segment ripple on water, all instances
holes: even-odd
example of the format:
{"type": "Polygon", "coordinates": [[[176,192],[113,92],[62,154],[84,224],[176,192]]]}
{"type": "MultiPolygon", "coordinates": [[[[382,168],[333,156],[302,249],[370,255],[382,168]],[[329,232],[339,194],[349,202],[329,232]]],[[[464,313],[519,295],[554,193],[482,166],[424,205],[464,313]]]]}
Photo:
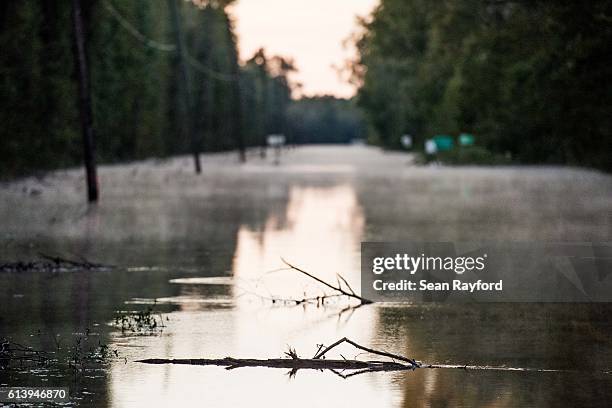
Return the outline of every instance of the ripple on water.
{"type": "Polygon", "coordinates": [[[233,300],[229,297],[219,297],[205,298],[196,296],[180,295],[181,296],[165,297],[153,299],[145,298],[134,298],[125,302],[127,304],[151,305],[158,304],[174,304],[178,305],[187,304],[205,304],[223,306],[229,306],[233,304],[233,300]]]}
{"type": "Polygon", "coordinates": [[[200,277],[186,278],[182,278],[172,279],[168,281],[171,283],[177,284],[194,285],[231,285],[234,283],[234,279],[229,276],[217,276],[215,277],[200,277]]]}

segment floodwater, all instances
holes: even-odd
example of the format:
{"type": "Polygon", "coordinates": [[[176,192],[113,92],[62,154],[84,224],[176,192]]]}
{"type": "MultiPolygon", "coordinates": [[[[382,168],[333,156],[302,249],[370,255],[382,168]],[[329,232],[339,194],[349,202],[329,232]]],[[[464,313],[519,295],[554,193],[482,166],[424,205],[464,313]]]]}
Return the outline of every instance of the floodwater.
{"type": "MultiPolygon", "coordinates": [[[[85,206],[82,170],[57,171],[40,179],[33,178],[0,185],[0,259],[4,261],[36,259],[39,253],[84,258],[118,266],[111,271],[0,273],[0,336],[39,349],[56,351],[61,362],[68,358],[76,338],[83,338],[88,345],[106,344],[118,353],[103,363],[92,363],[85,371],[75,371],[65,364],[0,371],[0,386],[69,386],[72,405],[120,406],[299,407],[342,406],[410,407],[431,406],[606,406],[612,393],[612,333],[612,306],[605,304],[374,304],[347,311],[342,299],[323,307],[274,304],[266,299],[321,295],[322,289],[294,271],[276,271],[283,266],[280,257],[333,282],[339,272],[355,287],[359,286],[360,241],[610,241],[612,237],[612,177],[595,171],[555,167],[457,168],[413,166],[409,155],[383,152],[369,147],[311,146],[284,152],[279,166],[254,156],[243,166],[231,154],[204,155],[204,175],[194,176],[189,157],[100,168],[101,200],[98,206],[85,206]],[[516,368],[524,370],[421,369],[408,372],[371,373],[344,379],[329,371],[300,370],[294,377],[282,369],[238,368],[230,371],[212,366],[146,365],[134,361],[143,358],[277,358],[291,345],[302,356],[313,356],[319,343],[327,344],[346,336],[362,344],[431,363],[516,368]],[[121,331],[110,324],[118,311],[141,311],[152,304],[163,316],[165,328],[146,335],[121,331]]],[[[339,353],[350,359],[359,351],[343,346],[339,353]]]]}

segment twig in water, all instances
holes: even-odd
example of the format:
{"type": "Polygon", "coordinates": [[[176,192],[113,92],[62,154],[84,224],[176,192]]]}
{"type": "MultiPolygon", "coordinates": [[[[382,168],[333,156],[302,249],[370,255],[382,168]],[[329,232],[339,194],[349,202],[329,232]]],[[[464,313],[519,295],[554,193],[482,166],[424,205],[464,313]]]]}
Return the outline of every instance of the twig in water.
{"type": "Polygon", "coordinates": [[[352,289],[348,284],[345,279],[338,274],[337,276],[343,280],[351,292],[348,292],[341,287],[341,285],[335,286],[315,276],[310,273],[291,264],[281,257],[281,260],[291,269],[301,273],[322,284],[348,297],[353,298],[359,300],[361,304],[369,304],[374,303],[370,300],[362,297],[354,293],[352,289]]]}
{"type": "Polygon", "coordinates": [[[285,352],[285,355],[293,359],[299,359],[299,357],[295,349],[289,346],[288,345],[288,350],[289,351],[285,352]]]}
{"type": "Polygon", "coordinates": [[[344,277],[341,276],[343,275],[337,274],[336,273],[337,278],[339,278],[348,288],[351,292],[353,294],[355,294],[354,290],[352,288],[348,283],[344,277]]]}
{"type": "Polygon", "coordinates": [[[373,354],[379,355],[391,358],[397,360],[408,362],[414,366],[418,367],[419,365],[415,360],[399,355],[377,350],[366,347],[359,344],[345,337],[333,343],[329,346],[317,352],[313,358],[314,359],[319,359],[325,355],[329,351],[340,344],[345,342],[357,348],[373,354]]]}

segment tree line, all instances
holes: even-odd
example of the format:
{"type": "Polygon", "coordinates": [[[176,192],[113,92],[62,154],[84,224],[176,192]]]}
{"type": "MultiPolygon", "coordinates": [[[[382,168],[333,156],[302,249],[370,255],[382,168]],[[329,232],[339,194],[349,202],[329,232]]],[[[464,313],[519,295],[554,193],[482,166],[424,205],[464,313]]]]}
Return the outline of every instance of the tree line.
{"type": "Polygon", "coordinates": [[[289,106],[286,112],[287,119],[291,125],[288,130],[291,142],[296,144],[315,143],[348,143],[358,140],[366,140],[366,125],[362,113],[357,106],[354,99],[343,99],[328,95],[312,97],[306,97],[293,101],[289,106]]]}
{"type": "Polygon", "coordinates": [[[612,66],[609,61],[612,38],[612,3],[602,0],[575,2],[560,0],[511,1],[507,0],[446,0],[433,2],[425,0],[382,0],[370,18],[361,22],[362,32],[356,38],[359,55],[352,65],[353,79],[359,84],[358,103],[365,111],[372,130],[371,140],[387,147],[399,147],[401,134],[413,134],[421,147],[425,139],[437,134],[473,133],[481,147],[523,163],[560,163],[582,165],[612,170],[612,85],[612,66]]]}
{"type": "MultiPolygon", "coordinates": [[[[180,79],[180,63],[169,4],[166,0],[94,0],[81,3],[86,36],[98,160],[109,162],[191,153],[196,142],[199,151],[219,151],[263,144],[267,133],[282,133],[287,127],[285,112],[291,100],[291,90],[288,75],[294,68],[289,60],[279,57],[268,57],[262,49],[244,64],[239,66],[233,23],[225,8],[233,1],[177,1],[185,45],[185,56],[190,82],[189,88],[180,79]],[[191,100],[193,106],[187,106],[185,100],[191,100]]],[[[82,163],[82,154],[77,99],[77,86],[71,24],[71,4],[67,1],[40,0],[27,2],[7,1],[0,4],[0,124],[0,176],[9,177],[82,163]]]]}

